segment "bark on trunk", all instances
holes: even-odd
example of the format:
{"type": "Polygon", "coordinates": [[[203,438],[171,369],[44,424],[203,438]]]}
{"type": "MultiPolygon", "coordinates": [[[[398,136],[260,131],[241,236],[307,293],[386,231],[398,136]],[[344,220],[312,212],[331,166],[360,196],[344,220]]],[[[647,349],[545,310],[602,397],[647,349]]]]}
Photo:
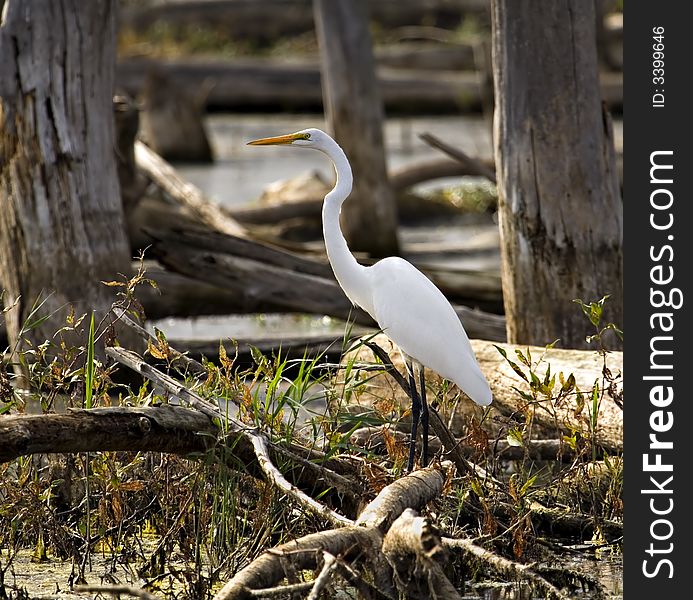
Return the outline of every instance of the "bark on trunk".
{"type": "Polygon", "coordinates": [[[6,314],[9,342],[15,343],[34,302],[40,297],[46,298],[40,314],[57,313],[55,317],[23,335],[36,342],[49,339],[63,320],[68,306],[73,303],[78,314],[93,308],[104,310],[110,307],[112,292],[99,281],[113,279],[129,271],[129,250],[114,156],[113,90],[115,57],[116,0],[102,0],[84,3],[46,0],[10,1],[4,3],[0,39],[0,229],[0,279],[5,289],[4,306],[18,305],[6,314]]]}
{"type": "Polygon", "coordinates": [[[382,129],[383,110],[377,82],[365,0],[315,0],[315,19],[321,52],[324,105],[328,123],[349,158],[354,173],[354,189],[350,199],[344,204],[342,226],[346,237],[353,251],[367,252],[376,257],[398,254],[396,205],[393,191],[388,182],[382,129]]]}
{"type": "Polygon", "coordinates": [[[610,120],[601,103],[597,67],[594,5],[577,2],[547,3],[536,0],[492,0],[493,44],[496,108],[495,121],[495,149],[498,178],[503,261],[502,276],[509,342],[542,346],[560,337],[563,347],[585,348],[585,335],[594,332],[572,299],[595,300],[610,293],[604,319],[622,324],[622,208],[610,120]]]}

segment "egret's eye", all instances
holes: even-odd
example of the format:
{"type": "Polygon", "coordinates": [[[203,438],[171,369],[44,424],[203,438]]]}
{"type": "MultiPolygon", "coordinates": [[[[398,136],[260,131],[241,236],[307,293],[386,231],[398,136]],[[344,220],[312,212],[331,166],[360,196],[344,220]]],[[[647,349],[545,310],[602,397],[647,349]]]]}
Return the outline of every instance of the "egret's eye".
{"type": "Polygon", "coordinates": [[[306,140],[310,140],[311,138],[311,134],[309,133],[304,133],[302,137],[306,140]]]}

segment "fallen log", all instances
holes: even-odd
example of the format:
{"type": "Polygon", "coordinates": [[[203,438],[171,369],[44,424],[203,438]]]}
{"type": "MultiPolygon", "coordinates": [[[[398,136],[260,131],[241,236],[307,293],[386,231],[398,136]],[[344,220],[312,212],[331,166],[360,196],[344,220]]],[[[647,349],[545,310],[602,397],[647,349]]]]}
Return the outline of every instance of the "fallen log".
{"type": "MultiPolygon", "coordinates": [[[[494,407],[504,415],[516,415],[531,411],[536,424],[547,430],[560,431],[569,438],[575,430],[583,432],[583,436],[589,438],[589,411],[581,406],[579,399],[574,392],[565,397],[557,406],[540,393],[536,405],[531,405],[514,390],[527,390],[527,382],[521,378],[501,355],[494,344],[472,339],[472,344],[479,362],[494,392],[494,407]]],[[[553,374],[563,373],[566,381],[571,373],[574,377],[576,387],[589,399],[594,383],[598,382],[601,399],[596,420],[597,425],[595,443],[610,452],[623,453],[623,411],[606,391],[608,384],[604,379],[604,358],[595,350],[579,350],[555,348],[548,350],[538,347],[529,347],[533,358],[542,357],[542,364],[536,368],[542,381],[549,365],[553,374]]],[[[623,353],[614,351],[607,355],[606,364],[615,378],[614,394],[623,394],[623,353]]],[[[527,347],[499,344],[513,361],[519,362],[514,350],[518,349],[526,354],[527,347]]]]}
{"type": "MultiPolygon", "coordinates": [[[[384,539],[383,534],[404,510],[411,504],[420,509],[441,494],[444,481],[443,474],[436,468],[430,467],[404,477],[384,488],[375,500],[365,507],[354,526],[328,530],[302,537],[267,551],[239,572],[215,595],[214,600],[232,600],[250,597],[252,590],[267,589],[277,586],[286,576],[281,558],[286,557],[297,571],[317,568],[319,556],[325,551],[335,556],[348,558],[363,565],[378,578],[390,574],[380,550],[384,539]],[[382,571],[377,574],[378,566],[382,571]]],[[[389,590],[377,587],[388,596],[393,597],[389,590]]]]}
{"type": "MultiPolygon", "coordinates": [[[[253,40],[259,44],[273,42],[279,37],[301,34],[312,31],[314,27],[312,1],[308,0],[265,0],[261,3],[256,0],[198,0],[135,5],[124,8],[121,17],[121,27],[141,32],[155,24],[164,23],[170,27],[197,26],[221,27],[229,38],[239,40],[253,40]]],[[[372,0],[369,4],[370,20],[384,29],[425,22],[441,27],[457,28],[463,16],[471,14],[483,19],[488,12],[487,0],[378,0],[372,0]]]]}
{"type": "Polygon", "coordinates": [[[429,43],[401,41],[395,45],[374,47],[374,53],[377,64],[383,67],[398,69],[402,68],[407,69],[442,71],[473,71],[477,69],[474,44],[454,42],[446,43],[429,43]]]}
{"type": "MultiPolygon", "coordinates": [[[[6,415],[0,420],[0,463],[8,462],[22,456],[50,453],[105,452],[163,452],[196,459],[201,457],[219,443],[220,430],[214,420],[197,410],[175,405],[161,405],[145,407],[107,407],[88,409],[70,409],[66,414],[6,415]]],[[[328,458],[315,450],[310,451],[297,444],[291,444],[285,449],[270,444],[269,452],[273,460],[294,460],[299,467],[305,465],[301,458],[313,461],[313,469],[291,469],[288,474],[294,484],[308,490],[314,490],[316,484],[336,487],[340,493],[359,497],[363,490],[356,476],[357,470],[346,461],[335,458],[328,458]]],[[[239,468],[256,477],[264,478],[251,444],[242,436],[232,432],[225,441],[232,453],[226,455],[231,467],[239,468]]]]}
{"type": "MultiPolygon", "coordinates": [[[[531,403],[516,391],[520,390],[529,393],[527,381],[520,377],[498,350],[497,346],[503,349],[512,361],[519,362],[515,352],[516,348],[526,354],[527,347],[517,347],[506,344],[495,344],[484,340],[472,339],[471,343],[482,371],[488,380],[493,393],[492,410],[497,414],[524,419],[529,410],[534,425],[554,434],[569,437],[577,430],[582,432],[583,438],[589,439],[590,424],[588,411],[579,400],[575,392],[562,397],[559,402],[550,401],[543,393],[539,394],[536,403],[531,403]]],[[[595,351],[529,347],[532,357],[542,357],[542,362],[536,369],[542,382],[549,364],[558,381],[558,374],[562,373],[566,381],[572,373],[577,388],[588,398],[591,393],[596,380],[604,397],[600,401],[595,440],[596,444],[610,452],[623,453],[623,411],[605,390],[609,383],[604,383],[603,358],[595,351]]],[[[401,406],[409,406],[410,399],[400,387],[393,388],[385,372],[378,377],[369,371],[367,389],[357,397],[359,402],[368,406],[375,398],[391,398],[401,406]]],[[[608,367],[615,378],[612,393],[622,394],[623,353],[619,352],[610,352],[607,357],[608,367]]],[[[387,350],[394,365],[401,372],[405,371],[401,357],[393,349],[391,342],[382,333],[371,341],[387,350]]],[[[356,361],[362,364],[373,364],[372,350],[360,344],[356,351],[356,361]]],[[[474,405],[470,400],[464,399],[461,403],[460,412],[480,418],[483,409],[474,405]]],[[[427,371],[426,377],[429,384],[441,381],[436,373],[427,371]]],[[[346,355],[343,360],[347,361],[355,357],[346,355]]],[[[454,434],[462,433],[453,429],[454,434]]]]}
{"type": "MultiPolygon", "coordinates": [[[[210,86],[206,107],[213,110],[276,109],[322,110],[322,91],[318,61],[295,60],[280,62],[273,59],[251,58],[236,59],[232,62],[207,59],[168,59],[131,58],[119,60],[116,69],[117,85],[133,96],[139,96],[149,72],[157,71],[177,85],[190,89],[199,89],[206,85],[210,86]]],[[[382,68],[377,69],[380,93],[387,111],[405,113],[434,112],[438,113],[480,110],[485,100],[485,94],[479,74],[472,71],[441,71],[382,68]]],[[[605,72],[600,75],[602,98],[612,111],[621,108],[623,101],[623,79],[621,73],[605,72]]]]}
{"type": "MultiPolygon", "coordinates": [[[[215,442],[219,429],[208,417],[197,411],[177,406],[159,406],[155,407],[111,407],[86,410],[72,408],[65,414],[27,415],[7,415],[0,419],[0,462],[8,462],[20,456],[42,453],[71,453],[105,451],[148,451],[174,453],[183,456],[207,451],[215,442]]],[[[245,452],[248,448],[237,448],[241,458],[251,459],[252,451],[245,452]]]]}
{"type": "MultiPolygon", "coordinates": [[[[334,280],[290,268],[285,265],[279,265],[218,250],[210,250],[191,245],[187,232],[172,232],[178,241],[155,239],[151,254],[162,264],[171,270],[221,287],[232,292],[247,313],[260,302],[264,305],[269,304],[279,311],[302,312],[333,315],[346,320],[351,318],[362,325],[371,323],[370,317],[363,312],[355,309],[334,280]]],[[[309,266],[308,262],[296,259],[296,267],[309,266]]]]}
{"type": "MultiPolygon", "coordinates": [[[[191,277],[164,269],[156,263],[149,261],[146,265],[146,276],[157,283],[156,289],[146,285],[140,286],[135,294],[143,306],[149,319],[162,319],[168,317],[188,318],[196,316],[259,313],[288,312],[287,307],[280,307],[271,299],[249,302],[246,297],[239,297],[231,288],[202,281],[197,277],[191,277]]],[[[305,336],[258,337],[238,340],[240,351],[248,350],[251,344],[267,353],[280,347],[298,352],[306,350],[311,356],[338,347],[342,338],[337,335],[307,335],[305,336]]],[[[471,336],[500,341],[505,341],[505,317],[458,305],[455,309],[471,336]]],[[[212,359],[218,356],[219,340],[179,340],[175,341],[185,351],[212,359]]],[[[375,327],[374,323],[364,315],[361,324],[368,327],[375,327]]],[[[230,332],[220,338],[228,340],[231,336],[230,332]]],[[[357,311],[353,310],[350,316],[351,321],[357,311]]],[[[330,314],[324,310],[318,314],[330,314]]]]}
{"type": "MultiPolygon", "coordinates": [[[[145,261],[146,276],[156,282],[156,289],[145,284],[137,288],[136,296],[143,306],[148,319],[156,320],[171,317],[191,318],[198,316],[238,314],[248,312],[231,290],[182,275],[165,269],[156,261],[145,261]]],[[[270,304],[264,304],[260,301],[252,308],[252,312],[272,312],[270,304]]],[[[138,268],[133,263],[133,269],[138,268]]]]}
{"type": "Polygon", "coordinates": [[[218,231],[238,236],[245,236],[245,230],[217,204],[204,196],[200,190],[190,183],[182,179],[175,169],[166,161],[142,142],[135,140],[134,155],[137,168],[172,198],[199,218],[201,222],[218,231]]]}
{"type": "MultiPolygon", "coordinates": [[[[399,479],[384,488],[377,497],[366,506],[354,525],[314,533],[275,547],[267,551],[236,574],[215,596],[214,600],[231,600],[254,597],[268,597],[315,588],[317,584],[303,585],[299,582],[281,585],[289,572],[316,570],[320,567],[319,557],[326,554],[349,566],[352,573],[360,570],[370,574],[379,593],[390,599],[403,594],[410,598],[460,598],[459,593],[443,572],[442,565],[447,563],[448,548],[460,548],[473,558],[468,563],[484,566],[510,580],[522,579],[554,600],[572,597],[550,581],[554,577],[564,586],[561,569],[541,569],[511,561],[466,539],[443,538],[427,518],[419,517],[409,504],[419,509],[443,493],[444,476],[436,467],[428,467],[399,479]]],[[[576,579],[587,587],[602,590],[600,584],[588,575],[577,573],[576,579]]],[[[330,559],[313,581],[320,581],[330,576],[330,559]]]]}
{"type": "Polygon", "coordinates": [[[460,549],[472,559],[482,561],[485,566],[497,574],[508,580],[520,579],[527,582],[542,592],[545,597],[551,600],[569,600],[569,596],[556,587],[538,572],[534,564],[523,564],[495,554],[487,550],[467,539],[458,539],[442,538],[443,545],[449,548],[460,549]]]}
{"type": "MultiPolygon", "coordinates": [[[[326,283],[336,283],[332,270],[323,254],[316,257],[308,257],[279,247],[270,243],[195,228],[175,228],[162,231],[153,228],[149,231],[152,241],[152,254],[171,270],[218,285],[226,280],[238,280],[242,272],[250,277],[249,282],[260,278],[260,274],[247,273],[248,261],[262,263],[258,268],[276,268],[289,272],[280,274],[282,279],[292,279],[292,275],[315,277],[321,281],[305,281],[308,287],[300,292],[306,296],[314,284],[321,291],[326,283]],[[234,263],[239,265],[240,274],[234,274],[233,267],[234,263]],[[227,270],[223,265],[225,260],[231,261],[227,270]]],[[[473,305],[490,305],[497,308],[501,300],[500,282],[498,273],[485,273],[438,267],[428,267],[410,256],[416,264],[452,301],[473,305]]],[[[328,285],[327,295],[337,307],[336,312],[326,310],[321,313],[343,318],[351,312],[351,305],[342,292],[333,296],[332,287],[328,285]]],[[[293,307],[299,302],[295,296],[287,299],[264,297],[268,301],[278,306],[293,307]]],[[[250,296],[263,297],[255,289],[248,289],[240,293],[250,296]]],[[[285,294],[302,288],[294,286],[285,294]]],[[[278,287],[275,283],[267,282],[269,286],[278,287]]],[[[318,299],[308,299],[313,305],[318,299]]],[[[299,277],[298,281],[303,282],[305,278],[299,277]]],[[[366,317],[358,317],[359,322],[366,317]]],[[[458,250],[464,247],[457,245],[458,250]]]]}

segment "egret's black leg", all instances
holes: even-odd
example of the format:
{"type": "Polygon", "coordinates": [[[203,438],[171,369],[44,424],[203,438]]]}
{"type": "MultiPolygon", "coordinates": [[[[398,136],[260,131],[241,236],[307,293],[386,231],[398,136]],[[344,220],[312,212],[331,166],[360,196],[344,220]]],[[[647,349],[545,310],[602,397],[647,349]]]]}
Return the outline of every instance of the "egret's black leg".
{"type": "Polygon", "coordinates": [[[410,472],[414,469],[414,464],[417,436],[418,423],[421,415],[421,404],[419,396],[417,392],[416,384],[412,364],[408,363],[409,375],[410,392],[412,403],[412,421],[410,447],[409,457],[407,471],[410,472]]]}
{"type": "Polygon", "coordinates": [[[419,373],[420,383],[421,417],[423,445],[422,448],[421,463],[422,467],[426,467],[428,463],[428,446],[429,424],[429,412],[426,397],[426,388],[425,381],[424,368],[421,364],[419,373]]]}

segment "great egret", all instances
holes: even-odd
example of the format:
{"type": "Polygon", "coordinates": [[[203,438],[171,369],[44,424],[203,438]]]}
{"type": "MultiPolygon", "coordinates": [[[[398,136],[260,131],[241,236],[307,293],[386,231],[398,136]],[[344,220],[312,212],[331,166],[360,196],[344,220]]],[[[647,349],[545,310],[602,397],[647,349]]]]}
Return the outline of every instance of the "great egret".
{"type": "Polygon", "coordinates": [[[287,145],[318,150],[325,154],[333,161],[337,178],[335,187],[325,196],[322,211],[323,232],[328,258],[339,284],[351,302],[367,312],[404,355],[408,370],[412,404],[412,423],[408,470],[413,470],[418,422],[422,424],[423,444],[421,462],[425,467],[428,460],[428,410],[423,366],[433,369],[445,378],[452,381],[479,405],[490,405],[492,394],[488,383],[480,369],[466,333],[455,311],[440,290],[422,273],[410,263],[399,257],[384,258],[371,266],[361,266],[351,253],[339,225],[341,206],[352,190],[352,173],[347,157],[339,145],[323,131],[311,128],[290,134],[251,141],[248,145],[287,145]],[[416,388],[415,366],[419,376],[420,394],[416,388]]]}

